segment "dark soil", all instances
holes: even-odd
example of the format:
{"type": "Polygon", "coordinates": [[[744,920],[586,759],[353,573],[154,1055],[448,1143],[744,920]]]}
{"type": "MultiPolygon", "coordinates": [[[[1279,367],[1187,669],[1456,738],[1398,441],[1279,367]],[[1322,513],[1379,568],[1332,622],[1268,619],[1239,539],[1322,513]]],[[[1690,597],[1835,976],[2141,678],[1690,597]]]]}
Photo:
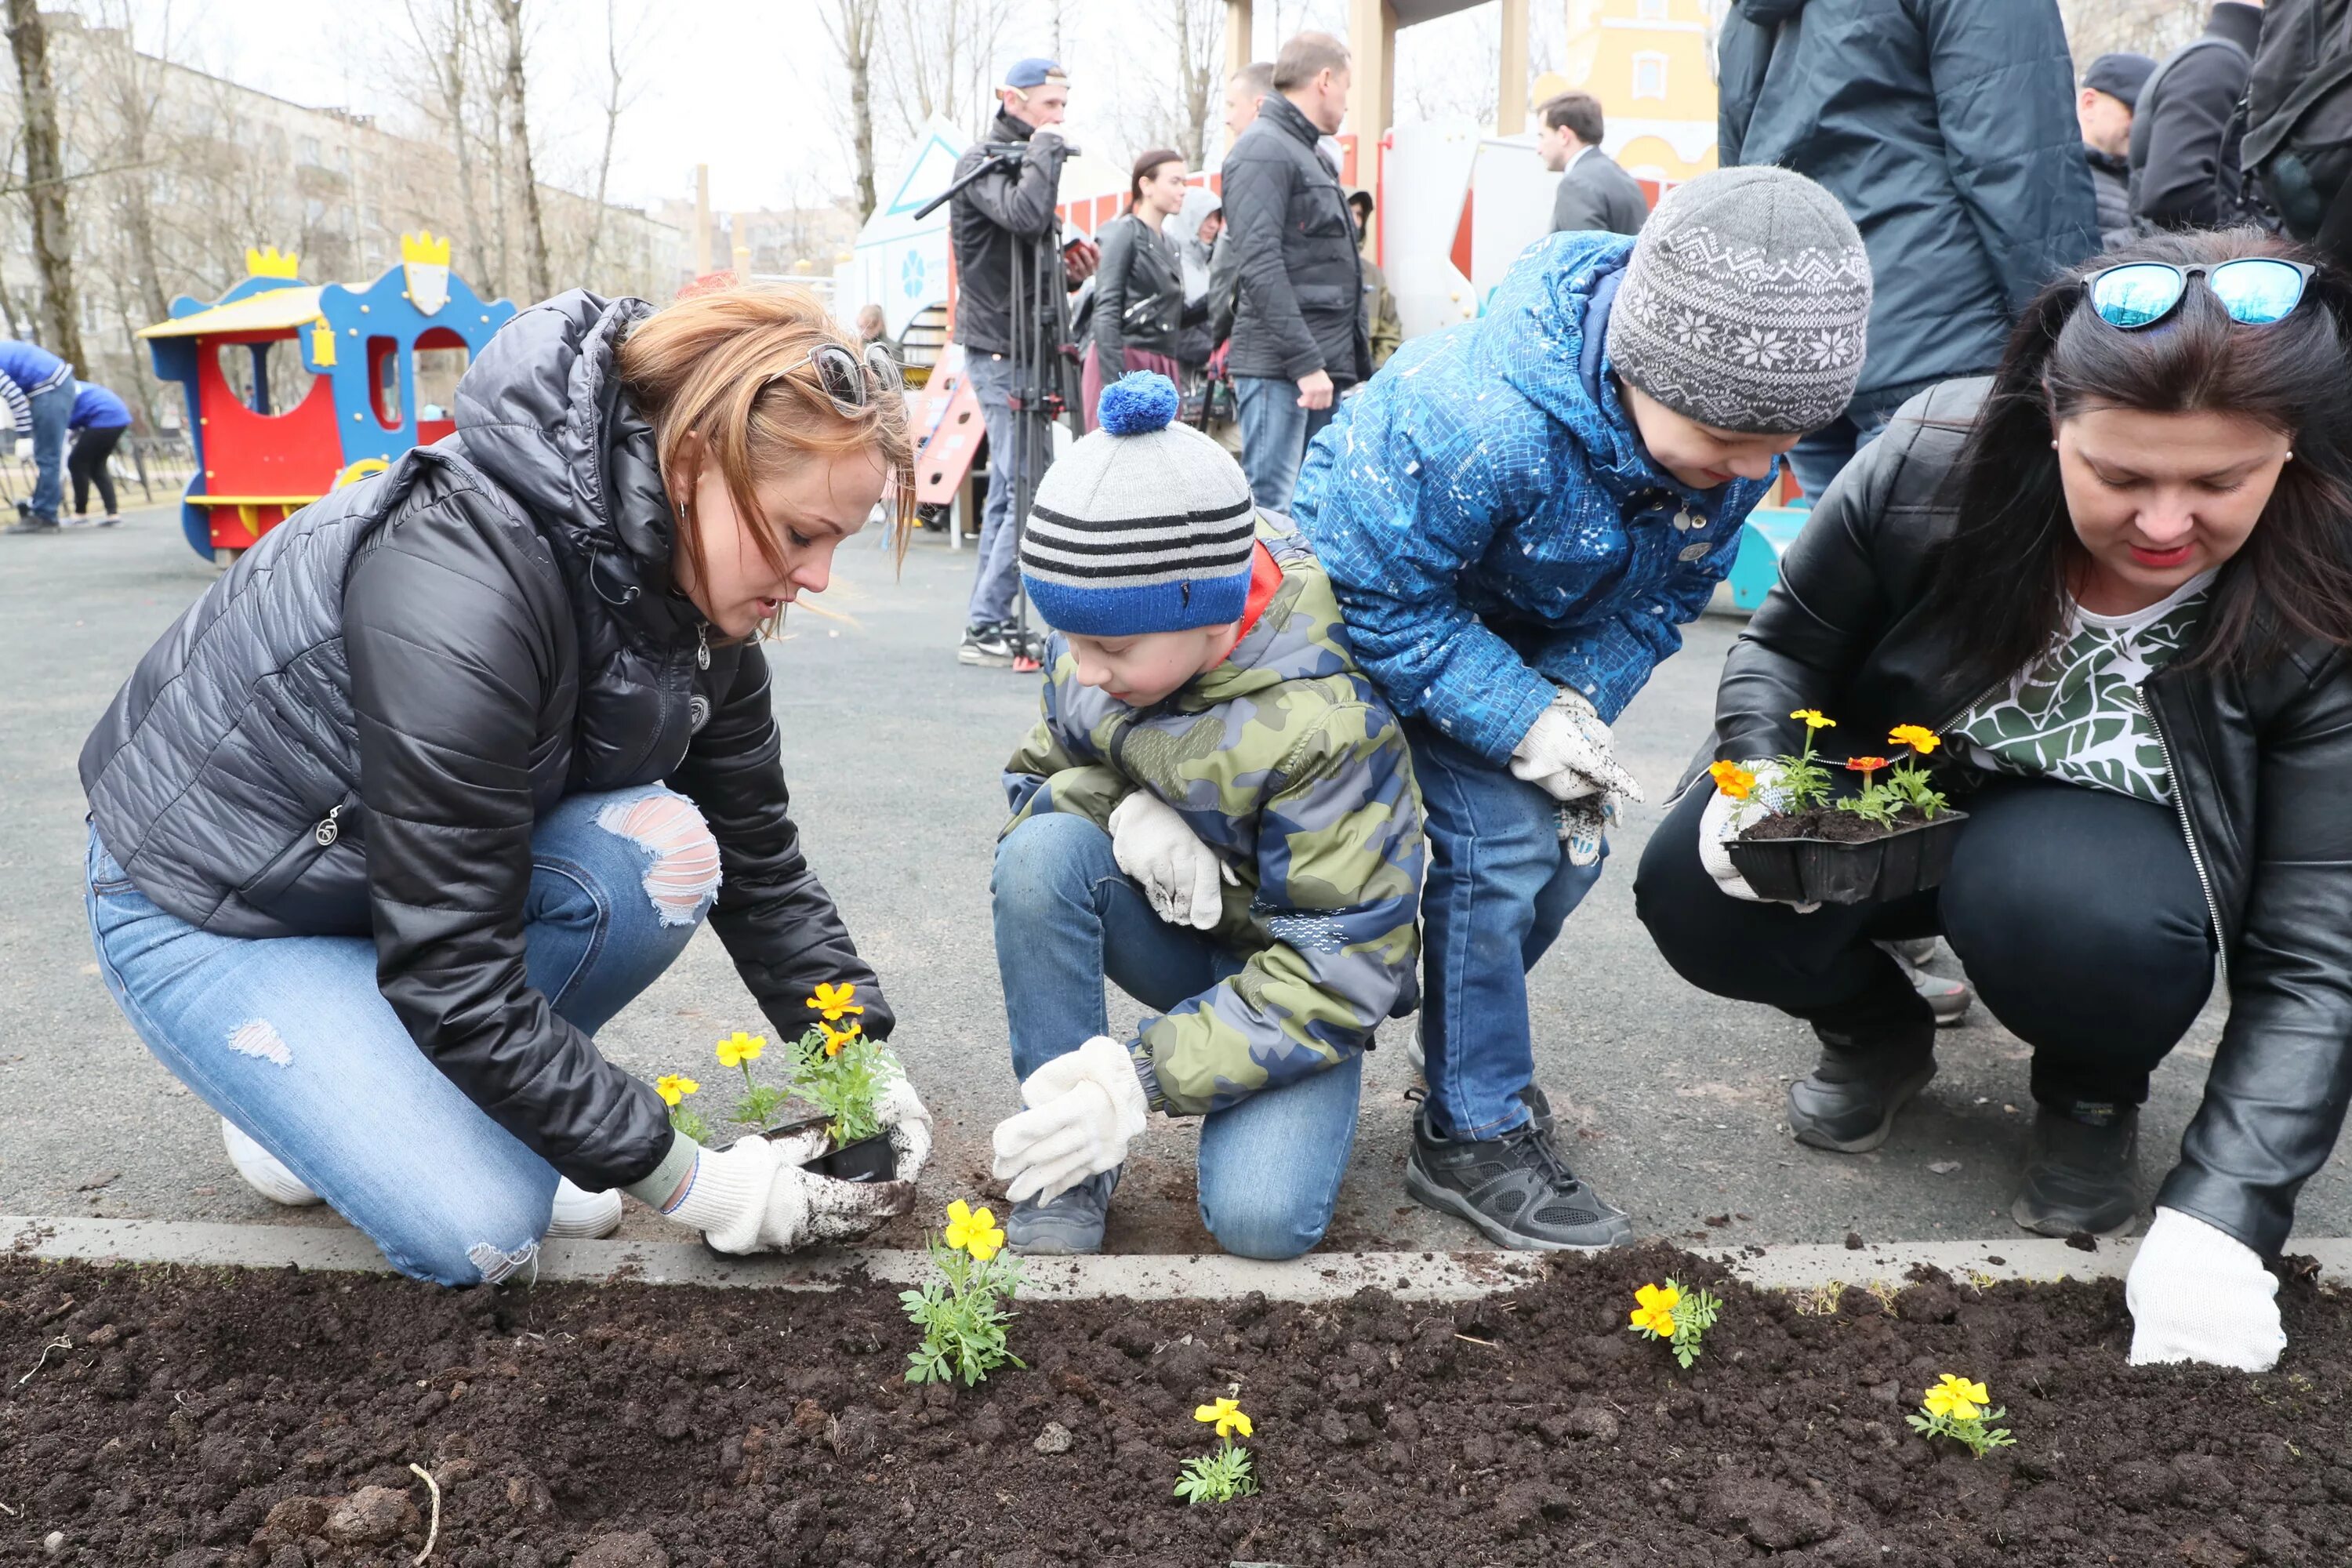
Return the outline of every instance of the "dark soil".
{"type": "Polygon", "coordinates": [[[1901,828],[1923,826],[1928,821],[1915,807],[1906,806],[1897,811],[1892,829],[1852,813],[1831,806],[1815,806],[1798,814],[1768,816],[1742,831],[1738,837],[1747,840],[1817,839],[1838,843],[1859,843],[1889,836],[1901,828]]]}
{"type": "Polygon", "coordinates": [[[910,1332],[890,1289],[824,1294],[621,1286],[455,1292],[376,1277],[0,1264],[0,1562],[215,1568],[409,1563],[421,1547],[431,1499],[412,1461],[436,1477],[444,1500],[434,1564],[643,1568],[952,1563],[984,1568],[1091,1564],[1698,1564],[1767,1556],[1836,1565],[2345,1563],[2352,1548],[2352,1300],[2294,1279],[2284,1291],[2291,1349],[2275,1375],[2125,1366],[2129,1324],[2118,1284],[1979,1290],[1931,1275],[1885,1302],[1860,1289],[1809,1302],[1717,1283],[1726,1308],[1692,1372],[1623,1329],[1636,1284],[1714,1281],[1713,1266],[1655,1248],[1564,1263],[1540,1286],[1472,1305],[1402,1304],[1375,1291],[1318,1308],[1248,1302],[1033,1304],[1016,1320],[1013,1347],[1032,1363],[976,1389],[910,1388],[898,1378],[910,1332]],[[1223,1507],[1185,1508],[1170,1496],[1181,1460],[1212,1447],[1192,1407],[1238,1386],[1265,1492],[1223,1507]],[[1981,1461],[1929,1445],[1902,1425],[1924,1388],[1947,1370],[1987,1380],[2019,1442],[1981,1461]]]}

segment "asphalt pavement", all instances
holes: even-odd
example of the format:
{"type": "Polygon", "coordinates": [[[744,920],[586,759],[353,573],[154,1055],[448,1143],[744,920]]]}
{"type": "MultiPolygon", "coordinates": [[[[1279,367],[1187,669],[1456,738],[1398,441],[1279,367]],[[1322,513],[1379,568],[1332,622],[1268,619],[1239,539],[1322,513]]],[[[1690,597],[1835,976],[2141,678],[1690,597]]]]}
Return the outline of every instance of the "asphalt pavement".
{"type": "MultiPolygon", "coordinates": [[[[2007,1214],[2029,1110],[2025,1047],[1981,1014],[1942,1035],[1942,1072],[1879,1152],[1853,1158],[1796,1146],[1780,1114],[1783,1088],[1811,1061],[1810,1031],[1769,1011],[1705,996],[1670,973],[1633,916],[1631,871],[1669,789],[1706,727],[1715,676],[1740,621],[1707,616],[1617,726],[1620,753],[1653,802],[1629,810],[1608,873],[1531,980],[1538,1060],[1576,1168],[1648,1234],[1717,1244],[2016,1237],[2007,1214]]],[[[89,947],[79,883],[86,828],[74,762],[86,732],[145,649],[216,574],[184,544],[171,510],[134,511],[121,530],[0,541],[0,1213],[335,1225],[331,1214],[278,1210],[240,1184],[221,1152],[216,1119],[151,1058],[105,993],[89,947]]],[[[989,1129],[1017,1106],[988,918],[991,848],[1005,811],[998,771],[1037,710],[1036,678],[958,666],[953,656],[973,557],[925,534],[899,567],[866,540],[845,548],[823,610],[796,609],[771,656],[794,812],[810,855],[899,1011],[898,1047],[940,1124],[923,1206],[986,1194],[989,1129]]],[[[1392,1025],[1368,1066],[1359,1135],[1329,1246],[1414,1251],[1483,1245],[1465,1226],[1412,1205],[1401,1188],[1412,1113],[1402,1028],[1392,1025]]],[[[715,1082],[711,1042],[734,1029],[765,1027],[716,938],[702,934],[671,972],[609,1025],[598,1042],[614,1059],[647,1077],[683,1068],[715,1082]]],[[[1112,1250],[1188,1253],[1210,1246],[1193,1206],[1192,1124],[1154,1119],[1113,1210],[1112,1250]]],[[[2218,1003],[2158,1072],[2144,1126],[2143,1186],[2152,1196],[2194,1107],[2221,1026],[2218,1003]]],[[[2341,1154],[2303,1194],[2299,1231],[2307,1237],[2352,1234],[2352,1184],[2341,1154]]],[[[669,1227],[634,1205],[625,1234],[655,1237],[669,1227]]],[[[1137,1011],[1113,993],[1114,1024],[1137,1011]]]]}

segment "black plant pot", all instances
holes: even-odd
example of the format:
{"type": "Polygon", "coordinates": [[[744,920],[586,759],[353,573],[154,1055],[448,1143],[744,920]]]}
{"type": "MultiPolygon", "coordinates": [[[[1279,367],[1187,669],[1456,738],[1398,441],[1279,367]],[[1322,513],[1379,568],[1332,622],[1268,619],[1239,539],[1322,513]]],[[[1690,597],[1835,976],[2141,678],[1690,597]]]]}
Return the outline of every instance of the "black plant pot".
{"type": "Polygon", "coordinates": [[[1727,845],[1733,866],[1759,897],[1769,900],[1843,905],[1882,901],[1932,889],[1941,882],[1949,867],[1958,833],[1968,814],[1947,809],[1930,822],[1908,824],[1883,835],[1852,843],[1811,837],[1761,839],[1732,838],[1727,845]]]}
{"type": "Polygon", "coordinates": [[[886,1132],[834,1150],[809,1163],[811,1167],[836,1179],[855,1183],[880,1183],[895,1180],[896,1155],[886,1132]]]}

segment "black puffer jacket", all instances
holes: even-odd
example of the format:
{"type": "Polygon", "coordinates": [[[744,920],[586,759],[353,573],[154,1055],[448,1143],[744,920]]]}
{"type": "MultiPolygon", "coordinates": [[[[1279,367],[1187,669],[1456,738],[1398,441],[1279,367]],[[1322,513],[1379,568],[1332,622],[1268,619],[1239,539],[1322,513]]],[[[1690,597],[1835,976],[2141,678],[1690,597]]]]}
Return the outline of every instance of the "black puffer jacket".
{"type": "Polygon", "coordinates": [[[1227,366],[1233,375],[1297,380],[1320,369],[1341,387],[1365,380],[1371,374],[1356,229],[1344,190],[1317,152],[1318,132],[1300,109],[1277,93],[1264,98],[1258,116],[1235,142],[1222,165],[1222,195],[1227,226],[1219,246],[1234,253],[1238,295],[1227,366]]]}
{"type": "Polygon", "coordinates": [[[610,1064],[526,982],[522,923],[535,819],[564,796],[665,782],[697,803],[720,846],[723,882],[711,920],[770,1020],[791,1037],[804,1031],[814,982],[847,979],[866,991],[868,1031],[886,1031],[890,1019],[826,892],[804,863],[789,812],[765,657],[756,646],[706,645],[702,617],[669,586],[670,518],[651,432],[611,378],[616,345],[650,306],[573,292],[521,313],[492,341],[458,385],[456,435],[299,512],[243,557],[147,654],[84,746],[79,769],[100,838],[139,888],[163,908],[208,931],[243,937],[373,933],[383,991],[427,1056],[484,1110],[582,1186],[601,1190],[648,1173],[672,1142],[664,1105],[649,1087],[610,1064]]]}
{"type": "MultiPolygon", "coordinates": [[[[2225,965],[2231,1012],[2201,1103],[2157,1201],[2205,1220],[2269,1256],[2288,1237],[2299,1187],[2327,1161],[2352,1096],[2352,820],[2344,784],[2352,774],[2352,662],[2342,650],[2308,643],[2251,676],[2168,665],[2142,688],[2170,761],[2179,817],[2208,897],[2225,965]]],[[[1950,382],[1914,399],[1840,477],[1780,563],[1781,580],[1728,656],[1718,694],[1713,757],[1735,760],[1794,752],[1801,742],[1792,710],[1811,706],[1836,716],[1842,735],[1883,735],[1896,722],[1945,728],[1984,693],[1954,687],[1955,650],[1923,635],[1914,614],[1927,590],[1927,558],[1956,522],[1946,486],[1989,381],[1950,382]]]]}

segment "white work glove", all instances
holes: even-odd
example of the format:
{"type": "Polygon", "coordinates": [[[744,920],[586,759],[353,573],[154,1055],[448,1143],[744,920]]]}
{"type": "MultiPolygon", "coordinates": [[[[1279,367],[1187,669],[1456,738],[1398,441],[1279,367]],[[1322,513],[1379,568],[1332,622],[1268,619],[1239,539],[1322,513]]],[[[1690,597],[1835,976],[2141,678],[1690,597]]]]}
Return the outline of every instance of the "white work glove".
{"type": "Polygon", "coordinates": [[[1750,902],[1780,901],[1802,914],[1818,910],[1819,903],[1763,900],[1738,872],[1730,857],[1727,844],[1754,820],[1779,808],[1780,764],[1759,759],[1739,765],[1756,778],[1748,798],[1737,800],[1717,788],[1702,813],[1698,831],[1698,850],[1701,865],[1727,896],[1750,902]]]}
{"type": "Polygon", "coordinates": [[[1619,815],[1614,795],[1588,795],[1578,799],[1559,802],[1557,806],[1558,833],[1570,864],[1580,868],[1591,866],[1601,858],[1608,830],[1617,825],[1619,815]]]}
{"type": "Polygon", "coordinates": [[[1514,776],[1538,785],[1559,801],[1573,801],[1594,795],[1607,795],[1641,802],[1645,798],[1637,782],[1612,760],[1611,731],[1584,696],[1562,687],[1514,750],[1507,768],[1514,776]]]}
{"type": "Polygon", "coordinates": [[[1127,1048],[1108,1037],[1098,1036],[1038,1068],[1021,1086],[1026,1110],[1000,1122],[993,1134],[995,1177],[1008,1181],[1007,1195],[1016,1203],[1033,1196],[1047,1202],[1088,1177],[1123,1163],[1129,1142],[1143,1131],[1148,1112],[1147,1098],[1127,1048]]]}
{"type": "Polygon", "coordinates": [[[933,1145],[933,1121],[902,1070],[888,1077],[876,1100],[876,1112],[895,1153],[894,1173],[898,1181],[916,1182],[933,1145]]]}
{"type": "Polygon", "coordinates": [[[2252,1248],[2207,1223],[2182,1212],[2158,1205],[2126,1279],[2126,1302],[2135,1324],[2128,1363],[2137,1365],[2189,1361],[2255,1373],[2272,1370],[2286,1342],[2275,1298],[2278,1283],[2252,1248]]]}
{"type": "Polygon", "coordinates": [[[701,1230],[714,1249],[737,1256],[764,1249],[793,1250],[814,1243],[845,1241],[865,1237],[911,1207],[916,1191],[913,1182],[849,1183],[803,1169],[803,1163],[825,1152],[824,1132],[814,1130],[776,1141],[749,1135],[725,1150],[702,1149],[684,1194],[663,1213],[673,1220],[701,1230]]]}
{"type": "Polygon", "coordinates": [[[1114,858],[1120,870],[1139,883],[1156,915],[1167,923],[1205,931],[1214,929],[1222,916],[1220,879],[1237,886],[1239,879],[1192,830],[1179,813],[1143,789],[1137,789],[1123,798],[1108,816],[1114,858]]]}

